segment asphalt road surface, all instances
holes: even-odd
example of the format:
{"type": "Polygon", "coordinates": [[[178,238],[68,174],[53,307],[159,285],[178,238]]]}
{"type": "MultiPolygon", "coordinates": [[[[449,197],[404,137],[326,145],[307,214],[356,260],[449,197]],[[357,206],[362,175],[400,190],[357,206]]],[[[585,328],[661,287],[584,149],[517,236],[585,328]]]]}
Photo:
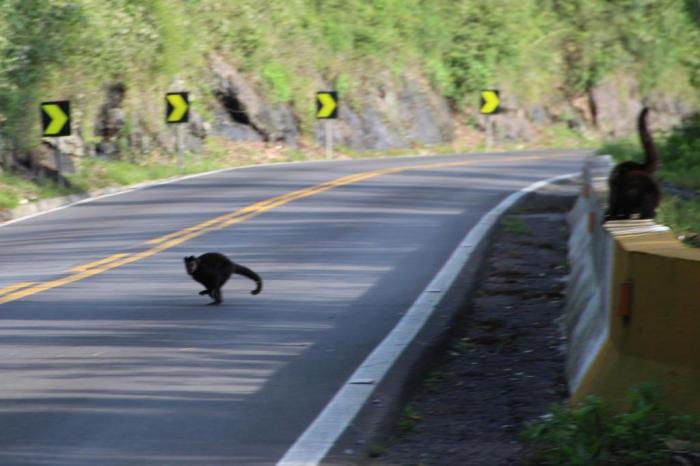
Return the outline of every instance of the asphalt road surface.
{"type": "Polygon", "coordinates": [[[384,159],[262,166],[221,172],[108,197],[0,227],[0,465],[269,465],[278,461],[372,349],[383,339],[480,217],[510,193],[538,180],[579,170],[584,152],[547,151],[519,153],[384,159]],[[197,295],[202,288],[185,274],[182,257],[217,250],[257,271],[266,282],[262,294],[252,297],[253,282],[239,275],[226,285],[222,306],[206,306],[210,298],[197,295]]]}

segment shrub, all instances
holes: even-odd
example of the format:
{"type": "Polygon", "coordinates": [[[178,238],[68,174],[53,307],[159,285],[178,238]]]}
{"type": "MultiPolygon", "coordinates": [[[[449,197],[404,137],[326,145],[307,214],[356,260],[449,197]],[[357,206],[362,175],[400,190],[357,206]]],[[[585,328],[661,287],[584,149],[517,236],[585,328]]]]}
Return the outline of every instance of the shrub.
{"type": "Polygon", "coordinates": [[[671,457],[682,449],[696,448],[700,423],[696,417],[671,414],[661,408],[659,392],[650,385],[644,385],[629,392],[629,409],[622,412],[615,412],[610,404],[599,397],[589,396],[573,407],[553,406],[551,416],[527,426],[522,435],[526,446],[525,464],[542,466],[579,465],[632,465],[636,466],[669,464],[671,457]]]}

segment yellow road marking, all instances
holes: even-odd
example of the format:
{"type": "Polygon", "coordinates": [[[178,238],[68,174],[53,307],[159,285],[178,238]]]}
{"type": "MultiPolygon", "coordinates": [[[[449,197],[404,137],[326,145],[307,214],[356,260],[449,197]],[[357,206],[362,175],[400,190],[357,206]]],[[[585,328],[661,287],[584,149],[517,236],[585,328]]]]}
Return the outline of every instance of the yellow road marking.
{"type": "Polygon", "coordinates": [[[118,253],[99,260],[80,265],[69,269],[70,272],[81,272],[89,269],[94,268],[100,265],[117,260],[128,255],[127,253],[118,253]]]}
{"type": "MultiPolygon", "coordinates": [[[[0,304],[8,303],[41,292],[88,278],[118,267],[142,260],[209,232],[216,231],[247,220],[282,205],[339,187],[381,176],[406,171],[455,167],[476,164],[485,160],[475,160],[446,162],[398,167],[393,167],[349,175],[325,182],[318,185],[298,190],[251,204],[240,209],[163,236],[145,242],[153,246],[148,249],[132,254],[116,254],[69,270],[74,274],[37,284],[26,282],[8,286],[0,291],[0,304]]],[[[542,156],[514,156],[494,159],[493,162],[506,162],[544,159],[542,156]]]]}
{"type": "Polygon", "coordinates": [[[0,289],[0,296],[2,296],[22,288],[25,288],[31,286],[35,284],[35,282],[20,282],[15,284],[7,286],[7,287],[0,289]]]}

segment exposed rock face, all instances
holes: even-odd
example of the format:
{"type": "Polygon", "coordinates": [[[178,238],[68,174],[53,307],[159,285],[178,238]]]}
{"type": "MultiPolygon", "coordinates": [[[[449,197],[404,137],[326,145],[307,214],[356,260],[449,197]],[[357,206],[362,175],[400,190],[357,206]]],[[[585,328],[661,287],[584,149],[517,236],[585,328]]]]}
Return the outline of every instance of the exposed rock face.
{"type": "Polygon", "coordinates": [[[298,124],[290,107],[284,104],[271,105],[258,95],[239,72],[220,57],[214,55],[211,68],[214,94],[228,115],[227,121],[218,122],[214,126],[214,133],[229,136],[239,136],[243,139],[250,140],[259,140],[273,142],[281,142],[292,145],[297,145],[299,138],[298,124]]]}
{"type": "Polygon", "coordinates": [[[244,141],[264,141],[263,136],[252,127],[250,125],[237,122],[231,116],[223,106],[215,111],[214,116],[211,133],[214,135],[221,136],[231,140],[244,141]]]}
{"type": "Polygon", "coordinates": [[[126,95],[127,87],[122,83],[114,83],[107,88],[106,99],[98,113],[95,125],[95,135],[101,137],[101,141],[97,144],[96,149],[97,154],[108,156],[117,156],[121,152],[117,140],[124,127],[126,119],[125,113],[122,107],[126,95]]]}
{"type": "MultiPolygon", "coordinates": [[[[344,102],[340,95],[339,119],[333,123],[333,142],[355,150],[378,150],[411,147],[417,145],[432,145],[452,141],[454,131],[450,112],[446,101],[420,82],[404,78],[399,89],[368,89],[368,94],[359,99],[358,108],[354,108],[344,102]]],[[[316,140],[320,145],[325,143],[325,123],[317,122],[315,129],[316,140]]]]}
{"type": "Polygon", "coordinates": [[[29,155],[26,168],[30,170],[33,175],[39,178],[47,178],[65,185],[69,184],[64,175],[75,171],[74,157],[69,154],[59,153],[56,149],[56,145],[44,141],[42,144],[32,149],[29,155]]]}
{"type": "MultiPolygon", "coordinates": [[[[176,145],[174,131],[167,131],[161,134],[152,132],[153,124],[148,125],[141,113],[128,114],[124,107],[127,89],[123,83],[114,83],[107,88],[105,101],[98,112],[95,128],[95,135],[101,137],[100,141],[96,144],[94,152],[98,155],[109,157],[118,157],[125,151],[144,154],[149,152],[158,146],[174,150],[176,145]]],[[[185,151],[190,152],[201,153],[204,140],[207,134],[207,126],[199,114],[190,107],[188,123],[182,123],[185,127],[183,142],[185,151]]]]}
{"type": "Polygon", "coordinates": [[[208,133],[207,125],[204,121],[200,114],[190,108],[189,119],[184,136],[184,150],[190,152],[201,154],[203,151],[203,143],[208,133]]]}
{"type": "MultiPolygon", "coordinates": [[[[405,78],[397,89],[368,89],[368,93],[353,100],[354,104],[350,105],[341,97],[339,110],[340,118],[332,123],[332,130],[334,143],[356,150],[381,149],[436,144],[452,140],[453,130],[450,112],[446,101],[432,92],[425,83],[405,78]]],[[[290,105],[284,104],[268,104],[235,68],[224,61],[222,57],[214,56],[212,63],[212,87],[224,111],[219,111],[212,133],[233,139],[278,142],[295,145],[299,142],[299,124],[290,105]]],[[[326,123],[315,122],[315,138],[320,145],[324,144],[326,123]]]]}
{"type": "Polygon", "coordinates": [[[494,140],[502,142],[513,142],[520,141],[527,142],[532,140],[535,136],[535,132],[532,124],[526,115],[526,111],[521,110],[500,113],[492,116],[493,120],[494,136],[494,140]]]}
{"type": "MultiPolygon", "coordinates": [[[[326,127],[331,127],[334,145],[358,151],[402,148],[449,143],[454,139],[456,118],[472,120],[469,131],[483,131],[485,121],[475,103],[462,113],[454,114],[446,100],[435,91],[421,74],[409,72],[400,79],[389,75],[376,77],[361,90],[349,95],[340,95],[339,118],[331,122],[315,121],[311,127],[311,136],[319,146],[324,146],[326,127]]],[[[651,127],[655,130],[665,130],[677,124],[693,110],[680,99],[659,94],[643,100],[634,77],[614,77],[608,79],[585,95],[566,99],[559,88],[547,101],[528,106],[514,98],[515,90],[501,89],[503,112],[491,117],[494,143],[535,142],[544,128],[563,124],[576,131],[609,137],[636,135],[636,117],[644,104],[652,107],[651,127]]],[[[127,98],[128,89],[124,83],[114,83],[106,88],[104,101],[97,112],[94,135],[98,137],[97,144],[86,143],[80,129],[81,121],[88,112],[76,105],[73,109],[73,136],[43,139],[42,145],[31,153],[16,154],[5,144],[4,155],[18,166],[44,176],[56,176],[58,167],[54,153],[56,147],[62,155],[61,171],[71,172],[82,157],[95,154],[105,157],[118,157],[126,153],[147,154],[159,149],[175,151],[176,139],[173,125],[163,126],[156,96],[144,93],[141,99],[127,98]],[[134,107],[126,104],[135,100],[139,106],[144,100],[152,104],[134,107]]],[[[194,109],[190,108],[190,120],[183,128],[184,151],[200,153],[208,133],[239,141],[271,142],[295,146],[300,143],[301,122],[298,117],[302,111],[288,103],[269,103],[251,81],[220,56],[214,55],[208,70],[211,95],[199,95],[209,114],[207,122],[194,109]]],[[[191,82],[171,83],[178,88],[187,89],[191,82]]],[[[319,80],[318,89],[326,89],[334,87],[319,80]]]]}
{"type": "Polygon", "coordinates": [[[645,105],[649,105],[653,111],[650,123],[654,130],[667,130],[680,123],[683,116],[691,113],[694,109],[678,100],[659,95],[653,95],[646,99],[642,98],[636,82],[632,78],[616,77],[605,81],[595,88],[592,93],[596,105],[598,126],[605,136],[612,137],[619,137],[636,133],[636,122],[638,114],[645,105]]]}

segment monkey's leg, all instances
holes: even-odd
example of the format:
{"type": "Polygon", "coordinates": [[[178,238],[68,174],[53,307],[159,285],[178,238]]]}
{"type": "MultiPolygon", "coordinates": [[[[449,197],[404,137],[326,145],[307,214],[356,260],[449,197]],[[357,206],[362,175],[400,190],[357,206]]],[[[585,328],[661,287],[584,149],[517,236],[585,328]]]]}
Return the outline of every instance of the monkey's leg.
{"type": "Polygon", "coordinates": [[[605,220],[613,220],[619,218],[621,214],[621,201],[619,192],[619,188],[615,186],[611,186],[611,189],[609,195],[609,203],[608,208],[605,214],[605,220]]]}
{"type": "Polygon", "coordinates": [[[215,300],[212,302],[208,304],[210,305],[217,305],[221,303],[222,301],[221,289],[220,288],[216,288],[211,291],[210,296],[215,300]]]}
{"type": "Polygon", "coordinates": [[[656,214],[656,206],[659,200],[652,194],[647,194],[644,199],[641,207],[640,218],[643,219],[654,219],[656,214]]]}

